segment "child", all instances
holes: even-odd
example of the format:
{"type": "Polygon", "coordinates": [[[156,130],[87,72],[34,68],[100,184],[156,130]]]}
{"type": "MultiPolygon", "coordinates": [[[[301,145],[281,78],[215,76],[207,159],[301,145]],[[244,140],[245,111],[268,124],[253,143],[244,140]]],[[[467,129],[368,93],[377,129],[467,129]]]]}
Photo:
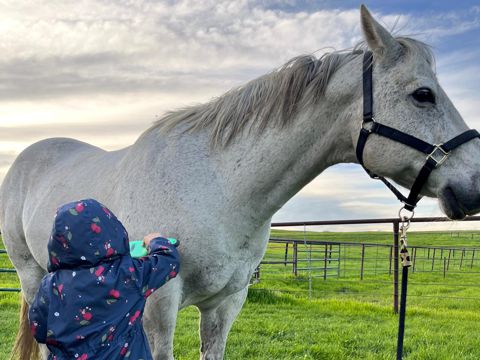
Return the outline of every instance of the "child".
{"type": "Polygon", "coordinates": [[[51,237],[48,244],[49,258],[48,269],[49,273],[42,280],[41,285],[29,312],[30,327],[34,337],[41,343],[46,343],[51,353],[49,359],[54,360],[119,359],[140,360],[148,360],[152,358],[141,320],[147,296],[178,274],[179,268],[179,255],[175,246],[157,233],[148,235],[143,239],[148,249],[148,256],[136,260],[130,256],[128,234],[118,219],[104,206],[92,199],[88,199],[64,205],[57,210],[51,237]]]}

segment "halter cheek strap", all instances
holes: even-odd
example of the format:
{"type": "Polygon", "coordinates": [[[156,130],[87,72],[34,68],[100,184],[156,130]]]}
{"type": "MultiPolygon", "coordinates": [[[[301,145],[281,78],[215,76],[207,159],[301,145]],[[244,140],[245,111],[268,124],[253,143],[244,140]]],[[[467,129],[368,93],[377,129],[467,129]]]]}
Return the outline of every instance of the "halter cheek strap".
{"type": "Polygon", "coordinates": [[[480,138],[480,135],[477,130],[468,130],[442,144],[430,144],[420,139],[385,125],[376,122],[373,113],[373,55],[371,51],[367,51],[364,55],[363,62],[363,121],[358,140],[356,150],[356,155],[359,162],[372,179],[381,180],[396,196],[399,200],[405,204],[405,209],[412,211],[416,207],[417,203],[421,198],[420,193],[431,172],[442,164],[448,157],[451,151],[463,144],[475,138],[480,138]],[[363,152],[369,136],[369,135],[374,134],[385,137],[413,148],[427,155],[425,163],[419,173],[411,189],[408,197],[406,197],[392,184],[388,180],[381,176],[376,175],[365,167],[363,160],[363,152]],[[365,124],[371,124],[370,129],[365,128],[365,124]]]}

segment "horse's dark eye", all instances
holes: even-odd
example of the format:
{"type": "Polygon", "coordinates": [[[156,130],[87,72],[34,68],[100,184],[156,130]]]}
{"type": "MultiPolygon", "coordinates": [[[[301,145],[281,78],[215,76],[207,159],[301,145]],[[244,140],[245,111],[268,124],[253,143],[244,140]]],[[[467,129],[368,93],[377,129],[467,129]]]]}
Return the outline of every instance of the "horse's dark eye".
{"type": "Polygon", "coordinates": [[[435,96],[432,91],[431,89],[424,87],[417,89],[412,93],[412,96],[417,102],[422,103],[428,103],[435,104],[435,96]]]}

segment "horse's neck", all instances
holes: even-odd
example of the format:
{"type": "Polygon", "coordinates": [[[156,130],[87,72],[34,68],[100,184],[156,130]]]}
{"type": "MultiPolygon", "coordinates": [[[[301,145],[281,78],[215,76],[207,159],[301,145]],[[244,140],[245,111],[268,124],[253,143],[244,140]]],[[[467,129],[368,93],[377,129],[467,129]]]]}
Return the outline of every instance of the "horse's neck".
{"type": "Polygon", "coordinates": [[[182,134],[178,128],[171,131],[166,137],[157,131],[146,132],[133,147],[127,162],[132,166],[139,162],[144,170],[148,169],[148,176],[136,176],[137,181],[149,182],[136,185],[154,194],[161,194],[165,192],[165,181],[154,178],[156,173],[155,168],[176,172],[173,180],[182,184],[174,188],[181,192],[184,198],[191,196],[207,207],[214,217],[223,222],[236,219],[231,225],[247,233],[265,224],[281,206],[285,204],[291,197],[326,168],[340,162],[355,161],[352,142],[347,129],[349,118],[343,115],[334,119],[330,116],[332,112],[325,108],[321,108],[293,119],[291,125],[283,129],[272,127],[266,129],[260,136],[248,135],[248,130],[237,136],[230,145],[223,149],[210,149],[210,137],[208,128],[192,134],[182,134]]]}
{"type": "Polygon", "coordinates": [[[328,115],[333,112],[317,109],[315,113],[315,121],[310,113],[294,120],[288,128],[282,129],[269,128],[264,133],[257,137],[242,137],[219,155],[221,167],[226,182],[223,186],[229,194],[231,211],[243,209],[259,225],[270,219],[277,210],[281,207],[295,194],[319,174],[328,167],[337,163],[355,161],[351,138],[348,129],[350,120],[344,116],[335,119],[328,115]]]}

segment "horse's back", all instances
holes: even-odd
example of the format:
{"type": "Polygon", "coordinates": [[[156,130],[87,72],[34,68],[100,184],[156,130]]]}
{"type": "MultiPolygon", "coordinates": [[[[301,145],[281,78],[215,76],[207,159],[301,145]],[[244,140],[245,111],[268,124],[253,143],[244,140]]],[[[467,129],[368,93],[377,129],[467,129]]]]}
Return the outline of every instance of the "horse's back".
{"type": "MultiPolygon", "coordinates": [[[[33,144],[20,153],[7,173],[0,189],[0,229],[4,232],[9,231],[19,236],[25,237],[25,207],[27,202],[36,207],[41,204],[36,203],[36,199],[40,196],[45,195],[43,191],[39,191],[38,188],[50,182],[48,178],[49,174],[52,169],[72,160],[75,157],[82,153],[89,152],[103,152],[103,150],[83,142],[77,140],[66,138],[49,138],[33,144]]],[[[7,243],[10,239],[5,239],[7,243]]]]}

